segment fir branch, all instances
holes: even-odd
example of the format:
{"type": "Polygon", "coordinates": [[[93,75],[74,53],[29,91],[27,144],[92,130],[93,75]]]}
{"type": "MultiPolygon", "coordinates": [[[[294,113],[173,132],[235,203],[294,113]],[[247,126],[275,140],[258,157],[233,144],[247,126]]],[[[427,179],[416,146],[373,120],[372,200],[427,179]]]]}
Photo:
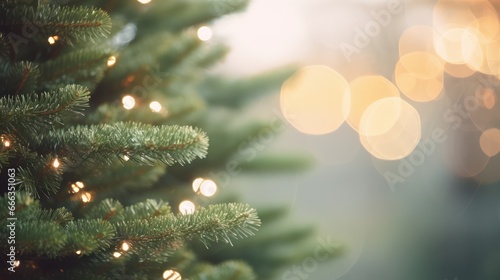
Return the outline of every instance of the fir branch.
{"type": "Polygon", "coordinates": [[[81,219],[71,222],[69,222],[64,229],[66,236],[67,234],[68,241],[65,247],[66,252],[74,254],[76,250],[81,250],[81,255],[88,255],[109,248],[115,235],[114,229],[110,222],[98,219],[94,219],[90,220],[86,219],[81,219]]]}
{"type": "Polygon", "coordinates": [[[100,202],[96,205],[92,206],[84,216],[88,219],[100,219],[113,222],[118,221],[123,221],[123,212],[124,208],[120,202],[112,199],[105,199],[100,202]]]}
{"type": "Polygon", "coordinates": [[[4,70],[0,74],[0,96],[9,95],[27,94],[34,93],[37,88],[40,76],[40,72],[37,65],[30,62],[21,61],[23,62],[18,62],[4,70]]]}
{"type": "Polygon", "coordinates": [[[0,133],[11,133],[23,131],[28,131],[33,132],[52,127],[56,123],[62,123],[63,118],[73,114],[81,114],[82,110],[88,106],[89,97],[89,93],[86,88],[78,85],[68,85],[52,92],[46,92],[39,94],[34,94],[15,96],[9,96],[0,98],[0,133]]]}
{"type": "Polygon", "coordinates": [[[54,87],[54,85],[76,83],[84,85],[88,87],[93,87],[104,77],[104,72],[107,68],[106,63],[112,52],[110,48],[104,47],[90,47],[76,50],[62,55],[53,60],[46,61],[40,65],[43,83],[45,88],[49,89],[54,87]]]}
{"type": "Polygon", "coordinates": [[[38,140],[37,148],[43,151],[56,153],[65,156],[75,163],[96,164],[111,164],[113,160],[120,159],[125,155],[135,162],[152,165],[159,161],[171,166],[176,163],[183,165],[190,162],[196,158],[203,158],[207,152],[208,144],[208,139],[202,131],[190,127],[170,126],[153,126],[136,123],[116,123],[109,125],[76,126],[68,129],[55,130],[41,136],[38,140]]]}
{"type": "Polygon", "coordinates": [[[98,9],[86,7],[62,7],[51,5],[41,5],[37,7],[23,6],[16,6],[7,8],[0,4],[0,32],[7,34],[11,33],[18,34],[22,34],[22,29],[29,25],[37,30],[37,34],[45,38],[56,35],[66,42],[70,43],[77,42],[95,42],[100,39],[105,37],[110,33],[111,25],[111,18],[103,11],[98,9]]]}
{"type": "Polygon", "coordinates": [[[227,261],[215,266],[211,266],[207,265],[201,269],[197,268],[203,271],[198,273],[194,277],[190,277],[189,279],[196,280],[252,280],[257,279],[251,267],[247,264],[243,262],[239,261],[227,261]]]}

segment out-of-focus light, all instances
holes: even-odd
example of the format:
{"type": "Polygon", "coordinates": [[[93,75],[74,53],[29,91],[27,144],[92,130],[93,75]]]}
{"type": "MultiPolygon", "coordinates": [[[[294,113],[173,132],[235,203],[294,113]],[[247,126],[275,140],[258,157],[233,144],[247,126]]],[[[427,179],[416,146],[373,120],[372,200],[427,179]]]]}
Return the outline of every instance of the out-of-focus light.
{"type": "Polygon", "coordinates": [[[20,261],[19,260],[15,260],[14,262],[14,266],[17,267],[21,266],[20,265],[20,261]]]}
{"type": "Polygon", "coordinates": [[[116,56],[110,56],[107,61],[107,66],[109,67],[113,66],[116,62],[116,56]]]}
{"type": "Polygon", "coordinates": [[[170,280],[182,280],[181,274],[173,270],[165,270],[163,274],[163,279],[170,280]]]}
{"type": "Polygon", "coordinates": [[[184,215],[193,214],[195,210],[195,204],[192,202],[188,200],[184,200],[186,201],[182,201],[179,205],[179,208],[180,212],[184,215]]]}
{"type": "Polygon", "coordinates": [[[483,132],[480,138],[480,145],[482,150],[486,155],[490,157],[494,157],[496,155],[500,152],[500,130],[496,128],[492,128],[483,132]]]}
{"type": "Polygon", "coordinates": [[[344,122],[349,114],[350,106],[350,95],[349,86],[344,77],[329,67],[321,65],[315,65],[302,68],[282,85],[280,99],[282,112],[286,119],[298,130],[306,134],[318,135],[332,132],[339,128],[344,122]]]}
{"type": "Polygon", "coordinates": [[[81,250],[77,250],[75,253],[78,255],[79,255],[83,252],[81,250]]]}
{"type": "Polygon", "coordinates": [[[135,107],[136,102],[134,97],[130,96],[131,95],[127,95],[123,97],[122,100],[123,107],[128,110],[129,110],[135,107]]]}
{"type": "Polygon", "coordinates": [[[129,156],[125,155],[123,155],[124,162],[125,161],[126,161],[130,160],[129,156]]]}
{"type": "Polygon", "coordinates": [[[50,36],[48,39],[49,44],[53,45],[54,44],[58,41],[59,37],[57,36],[50,36]]]}
{"type": "Polygon", "coordinates": [[[193,180],[192,184],[192,188],[195,193],[198,193],[200,190],[201,183],[206,179],[203,178],[198,178],[194,180],[193,180]]]}
{"type": "Polygon", "coordinates": [[[57,158],[55,159],[54,160],[52,164],[54,168],[58,168],[60,165],[60,163],[58,159],[57,158]]]}
{"type": "Polygon", "coordinates": [[[121,247],[123,251],[128,251],[130,247],[128,243],[127,242],[123,242],[121,247]]]}
{"type": "Polygon", "coordinates": [[[82,201],[85,203],[87,203],[91,201],[92,197],[92,195],[88,192],[86,192],[82,194],[81,197],[82,201]]]}
{"type": "Polygon", "coordinates": [[[147,4],[151,2],[151,0],[136,0],[140,3],[143,4],[147,4]]]}
{"type": "Polygon", "coordinates": [[[9,140],[4,140],[3,143],[4,147],[8,148],[9,146],[10,148],[11,144],[9,140]]]}
{"type": "Polygon", "coordinates": [[[197,32],[198,38],[203,41],[207,41],[211,39],[213,35],[212,29],[209,27],[207,26],[203,26],[199,28],[197,32]]]}
{"type": "Polygon", "coordinates": [[[118,258],[122,255],[120,252],[114,252],[113,255],[113,257],[118,258]]]}
{"type": "Polygon", "coordinates": [[[210,197],[214,195],[217,191],[217,186],[215,182],[211,180],[205,180],[201,183],[200,188],[200,190],[201,194],[207,197],[210,197]]]}
{"type": "Polygon", "coordinates": [[[154,101],[149,104],[150,109],[154,112],[160,112],[162,110],[162,106],[158,101],[154,101]]]}

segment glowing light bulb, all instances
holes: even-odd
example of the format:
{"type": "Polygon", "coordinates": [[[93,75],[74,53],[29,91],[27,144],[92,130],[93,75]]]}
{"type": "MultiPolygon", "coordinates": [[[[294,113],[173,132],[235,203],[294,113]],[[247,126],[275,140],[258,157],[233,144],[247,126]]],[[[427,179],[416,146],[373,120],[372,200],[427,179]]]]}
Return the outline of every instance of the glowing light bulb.
{"type": "Polygon", "coordinates": [[[205,180],[201,183],[200,188],[200,190],[201,194],[207,197],[210,197],[214,195],[217,191],[217,186],[215,182],[211,180],[205,180]]]}
{"type": "Polygon", "coordinates": [[[80,191],[80,187],[79,189],[75,184],[71,184],[71,187],[73,191],[73,193],[78,193],[80,191]]]}
{"type": "Polygon", "coordinates": [[[60,165],[60,163],[58,159],[56,158],[53,162],[52,164],[54,168],[58,168],[60,165]]]}
{"type": "Polygon", "coordinates": [[[131,95],[127,95],[122,98],[123,107],[128,110],[129,110],[135,107],[136,102],[134,97],[130,96],[131,95]]]}
{"type": "Polygon", "coordinates": [[[211,39],[213,35],[212,29],[207,26],[203,26],[198,29],[197,34],[200,40],[205,41],[207,41],[211,39]]]}
{"type": "Polygon", "coordinates": [[[90,202],[92,198],[91,194],[88,192],[86,192],[82,194],[81,197],[83,202],[86,203],[90,202]]]}
{"type": "Polygon", "coordinates": [[[77,187],[81,189],[85,187],[84,186],[83,182],[79,181],[78,180],[75,184],[77,187]]]}
{"type": "Polygon", "coordinates": [[[10,141],[8,140],[4,140],[3,143],[4,147],[10,147],[11,145],[10,141]]]}
{"type": "Polygon", "coordinates": [[[123,155],[123,159],[126,161],[130,160],[130,159],[127,155],[123,155]]]}
{"type": "Polygon", "coordinates": [[[14,266],[17,267],[19,267],[20,263],[20,261],[19,260],[15,260],[14,262],[14,266]]]}
{"type": "Polygon", "coordinates": [[[162,106],[159,102],[155,101],[154,101],[149,104],[150,109],[154,112],[160,112],[162,108],[162,106]]]}
{"type": "Polygon", "coordinates": [[[118,252],[114,252],[113,255],[115,258],[119,258],[122,254],[118,252]]]}
{"type": "Polygon", "coordinates": [[[83,252],[81,250],[77,250],[75,253],[78,255],[79,255],[83,252]]]}
{"type": "Polygon", "coordinates": [[[188,200],[184,200],[186,201],[182,201],[179,205],[179,208],[180,212],[184,215],[193,214],[195,210],[195,204],[192,202],[188,200]]]}
{"type": "Polygon", "coordinates": [[[137,0],[138,2],[142,4],[146,4],[151,2],[151,0],[137,0]]]}
{"type": "Polygon", "coordinates": [[[128,251],[130,247],[128,243],[127,242],[123,242],[121,247],[123,251],[128,251]]]}
{"type": "Polygon", "coordinates": [[[170,280],[182,280],[181,274],[173,270],[165,270],[163,274],[163,279],[170,280]]]}
{"type": "Polygon", "coordinates": [[[114,56],[110,56],[107,61],[107,66],[109,67],[113,66],[116,62],[116,57],[114,56]]]}
{"type": "Polygon", "coordinates": [[[201,185],[204,180],[203,178],[198,178],[193,181],[192,186],[194,192],[198,193],[201,185]]]}
{"type": "Polygon", "coordinates": [[[55,45],[56,41],[58,41],[59,37],[57,36],[50,36],[48,39],[49,44],[53,45],[54,43],[55,45]]]}

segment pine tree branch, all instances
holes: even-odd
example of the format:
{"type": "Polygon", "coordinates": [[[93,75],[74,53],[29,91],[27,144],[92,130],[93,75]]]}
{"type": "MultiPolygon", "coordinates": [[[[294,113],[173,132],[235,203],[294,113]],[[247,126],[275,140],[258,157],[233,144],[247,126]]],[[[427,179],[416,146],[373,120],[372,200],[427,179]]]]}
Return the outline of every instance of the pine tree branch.
{"type": "Polygon", "coordinates": [[[56,153],[67,158],[73,163],[98,164],[110,164],[117,159],[122,159],[125,154],[131,161],[139,163],[152,165],[159,161],[170,166],[176,163],[183,165],[190,162],[196,158],[203,158],[206,154],[208,146],[208,139],[202,131],[190,127],[168,126],[153,126],[135,123],[117,123],[108,125],[76,126],[67,129],[55,130],[39,137],[36,147],[42,151],[56,153]]]}
{"type": "Polygon", "coordinates": [[[38,36],[45,38],[56,35],[64,41],[69,43],[80,42],[95,42],[100,39],[105,37],[110,33],[111,25],[111,19],[104,11],[87,7],[62,7],[51,5],[41,5],[37,7],[24,6],[6,7],[0,4],[0,32],[7,34],[23,34],[22,31],[28,25],[36,30],[38,36]]]}
{"type": "Polygon", "coordinates": [[[29,94],[34,93],[38,86],[40,76],[40,72],[37,65],[30,62],[21,61],[23,62],[17,62],[11,66],[7,64],[2,67],[2,71],[0,74],[0,96],[10,95],[29,94]]]}
{"type": "Polygon", "coordinates": [[[63,118],[73,114],[81,114],[82,110],[88,106],[89,97],[89,93],[86,88],[76,85],[68,85],[52,92],[46,92],[39,94],[34,94],[15,96],[9,96],[0,98],[0,133],[13,133],[21,131],[25,131],[34,132],[52,127],[56,123],[62,123],[63,118]]]}
{"type": "Polygon", "coordinates": [[[202,272],[197,273],[195,276],[188,278],[194,280],[252,280],[257,279],[250,266],[244,262],[238,261],[227,261],[215,266],[211,266],[207,265],[200,269],[202,272]]]}

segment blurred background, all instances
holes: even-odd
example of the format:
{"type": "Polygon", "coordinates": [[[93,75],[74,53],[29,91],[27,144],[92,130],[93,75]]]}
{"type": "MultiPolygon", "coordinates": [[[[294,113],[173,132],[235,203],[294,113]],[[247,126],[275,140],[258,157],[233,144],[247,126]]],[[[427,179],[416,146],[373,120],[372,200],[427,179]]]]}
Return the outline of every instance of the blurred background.
{"type": "Polygon", "coordinates": [[[284,131],[271,142],[261,138],[251,147],[253,153],[294,152],[312,155],[315,164],[307,171],[281,175],[234,177],[235,187],[251,205],[290,205],[295,223],[316,224],[319,229],[318,239],[331,239],[345,247],[344,256],[323,263],[314,256],[297,263],[300,273],[292,268],[283,272],[283,279],[500,279],[500,154],[500,106],[497,101],[500,72],[499,3],[494,1],[358,0],[253,0],[245,12],[224,17],[209,27],[214,36],[209,39],[227,42],[232,50],[224,62],[211,71],[228,76],[246,77],[285,65],[296,65],[300,70],[285,83],[280,91],[259,100],[245,113],[266,120],[284,119],[284,131]]]}

